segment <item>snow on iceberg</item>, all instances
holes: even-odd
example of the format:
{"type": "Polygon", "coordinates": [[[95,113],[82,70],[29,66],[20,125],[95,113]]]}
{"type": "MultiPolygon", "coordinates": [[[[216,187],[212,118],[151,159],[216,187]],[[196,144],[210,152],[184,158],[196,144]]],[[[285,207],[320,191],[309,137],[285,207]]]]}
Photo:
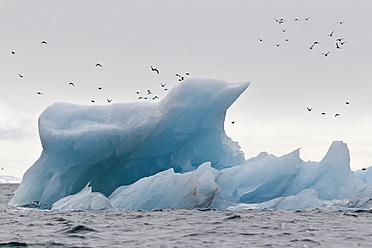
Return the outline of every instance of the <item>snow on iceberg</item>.
{"type": "Polygon", "coordinates": [[[92,188],[87,185],[83,190],[78,193],[73,195],[67,196],[59,200],[52,205],[52,210],[98,210],[111,209],[112,207],[111,203],[108,200],[102,193],[96,192],[92,192],[92,188]]]}
{"type": "Polygon", "coordinates": [[[213,168],[220,169],[237,165],[244,162],[244,155],[237,143],[232,141],[224,132],[224,121],[227,108],[244,92],[250,83],[227,83],[221,80],[209,79],[194,79],[190,78],[182,82],[175,87],[158,103],[121,103],[104,106],[86,106],[64,103],[56,103],[48,107],[39,118],[39,132],[43,150],[41,156],[24,175],[21,183],[9,205],[23,205],[33,202],[39,202],[42,207],[49,207],[58,200],[66,196],[79,193],[89,181],[93,191],[102,193],[107,196],[120,186],[129,185],[143,178],[171,168],[176,172],[185,172],[193,170],[203,163],[210,161],[213,168]]]}

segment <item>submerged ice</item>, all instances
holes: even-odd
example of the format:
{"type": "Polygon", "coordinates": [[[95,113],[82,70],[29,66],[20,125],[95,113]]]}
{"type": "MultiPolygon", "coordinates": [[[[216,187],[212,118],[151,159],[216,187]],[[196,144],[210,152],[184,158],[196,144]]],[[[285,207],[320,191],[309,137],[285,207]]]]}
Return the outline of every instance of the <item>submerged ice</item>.
{"type": "Polygon", "coordinates": [[[68,210],[119,208],[128,209],[184,208],[263,209],[269,208],[290,209],[372,207],[372,186],[366,183],[372,176],[361,173],[355,175],[350,169],[349,151],[346,144],[340,141],[333,142],[326,155],[320,162],[301,161],[298,149],[280,158],[264,152],[246,161],[238,144],[230,139],[224,132],[224,123],[226,111],[229,107],[248,87],[249,83],[227,83],[221,80],[205,79],[188,79],[176,86],[158,103],[124,103],[105,106],[85,106],[63,103],[57,103],[50,106],[39,117],[39,130],[43,151],[40,157],[25,174],[21,184],[10,203],[12,205],[22,205],[37,202],[43,207],[68,210]]]}

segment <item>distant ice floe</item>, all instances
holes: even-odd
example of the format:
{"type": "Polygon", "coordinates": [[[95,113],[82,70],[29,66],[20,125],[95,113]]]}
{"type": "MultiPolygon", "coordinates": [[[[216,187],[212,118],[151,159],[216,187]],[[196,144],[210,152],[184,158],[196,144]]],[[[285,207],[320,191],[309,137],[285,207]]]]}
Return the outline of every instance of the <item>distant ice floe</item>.
{"type": "Polygon", "coordinates": [[[21,181],[21,179],[17,177],[4,175],[0,175],[0,184],[13,184],[20,183],[21,181]]]}
{"type": "Polygon", "coordinates": [[[367,171],[353,173],[350,169],[350,157],[347,145],[341,141],[333,142],[324,158],[319,162],[301,161],[298,149],[280,158],[262,151],[257,157],[246,160],[237,142],[232,141],[224,132],[224,123],[226,111],[229,107],[248,87],[250,83],[228,83],[220,80],[191,78],[182,82],[171,90],[166,97],[158,103],[124,103],[105,106],[85,106],[63,103],[56,103],[48,107],[39,117],[39,131],[43,149],[41,156],[25,174],[21,184],[9,204],[17,206],[37,202],[43,207],[61,210],[92,210],[118,208],[125,209],[181,208],[190,209],[194,208],[247,209],[280,209],[289,210],[323,208],[331,209],[372,208],[372,172],[367,171]]]}

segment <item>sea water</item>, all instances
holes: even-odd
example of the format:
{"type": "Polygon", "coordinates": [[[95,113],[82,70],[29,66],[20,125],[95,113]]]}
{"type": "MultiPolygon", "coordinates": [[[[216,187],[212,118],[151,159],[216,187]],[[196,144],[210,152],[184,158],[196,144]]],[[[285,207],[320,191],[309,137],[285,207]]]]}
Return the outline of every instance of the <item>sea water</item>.
{"type": "Polygon", "coordinates": [[[65,212],[29,208],[9,207],[8,203],[19,184],[0,184],[0,247],[230,247],[352,247],[356,246],[367,247],[372,247],[372,211],[341,211],[319,210],[293,211],[267,210],[256,210],[234,211],[211,209],[195,209],[191,210],[177,209],[161,209],[140,211],[136,210],[80,211],[65,212]]]}

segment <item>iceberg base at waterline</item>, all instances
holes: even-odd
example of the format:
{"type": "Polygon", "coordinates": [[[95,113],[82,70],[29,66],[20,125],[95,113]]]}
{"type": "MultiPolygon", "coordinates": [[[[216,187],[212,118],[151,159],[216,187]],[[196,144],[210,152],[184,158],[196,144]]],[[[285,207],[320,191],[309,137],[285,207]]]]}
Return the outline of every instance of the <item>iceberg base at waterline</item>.
{"type": "Polygon", "coordinates": [[[41,156],[26,172],[18,189],[9,204],[15,206],[20,206],[38,202],[42,208],[50,208],[54,210],[95,210],[116,208],[125,209],[181,208],[260,209],[283,209],[288,210],[322,208],[372,208],[372,186],[367,183],[369,176],[359,173],[357,178],[350,168],[350,155],[346,144],[341,141],[333,141],[325,157],[319,162],[301,161],[299,149],[280,157],[263,152],[256,157],[246,160],[237,142],[232,141],[225,133],[224,126],[226,111],[247,88],[249,83],[228,83],[221,80],[190,78],[177,85],[159,102],[120,103],[104,106],[86,106],[63,103],[56,103],[48,107],[39,118],[39,132],[43,150],[41,156]]]}
{"type": "MultiPolygon", "coordinates": [[[[333,142],[325,158],[319,162],[305,162],[300,159],[298,150],[281,157],[267,154],[259,159],[256,158],[237,166],[220,170],[214,169],[208,162],[201,165],[194,171],[183,173],[176,173],[171,169],[158,173],[152,176],[143,178],[132,184],[117,188],[107,199],[111,204],[108,208],[145,210],[143,209],[176,208],[188,209],[199,208],[213,208],[235,210],[279,209],[284,210],[325,209],[372,209],[372,187],[354,176],[353,172],[349,169],[347,160],[338,162],[336,158],[344,159],[348,157],[348,150],[346,144],[342,142],[333,142]]],[[[87,202],[84,198],[79,199],[79,192],[71,202],[87,202]]],[[[71,195],[59,201],[68,202],[71,195]]],[[[52,209],[64,209],[58,207],[54,204],[52,209]]],[[[97,194],[93,192],[89,194],[97,194]]]]}

